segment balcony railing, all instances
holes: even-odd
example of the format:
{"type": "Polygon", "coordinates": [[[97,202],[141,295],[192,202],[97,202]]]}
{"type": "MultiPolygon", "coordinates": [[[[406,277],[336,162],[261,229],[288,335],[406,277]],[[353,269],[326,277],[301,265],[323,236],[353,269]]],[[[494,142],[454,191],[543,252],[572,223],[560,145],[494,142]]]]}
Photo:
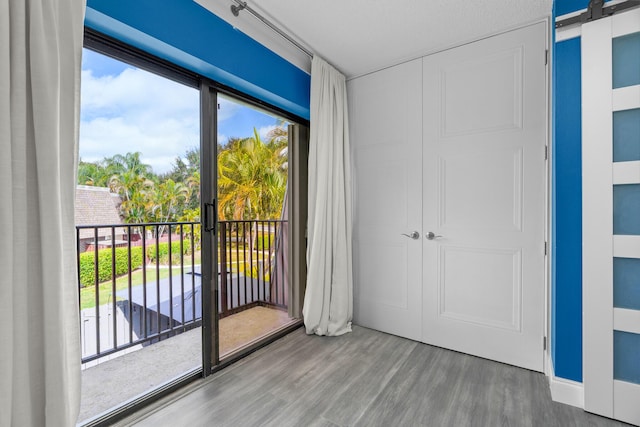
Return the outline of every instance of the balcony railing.
{"type": "MultiPolygon", "coordinates": [[[[200,223],[192,222],[156,223],[77,226],[77,263],[79,279],[82,346],[82,362],[86,363],[130,349],[151,344],[201,325],[201,268],[199,242],[200,223]]],[[[221,221],[218,228],[218,281],[219,285],[218,312],[220,318],[257,306],[287,307],[286,259],[287,221],[275,220],[221,221]]]]}

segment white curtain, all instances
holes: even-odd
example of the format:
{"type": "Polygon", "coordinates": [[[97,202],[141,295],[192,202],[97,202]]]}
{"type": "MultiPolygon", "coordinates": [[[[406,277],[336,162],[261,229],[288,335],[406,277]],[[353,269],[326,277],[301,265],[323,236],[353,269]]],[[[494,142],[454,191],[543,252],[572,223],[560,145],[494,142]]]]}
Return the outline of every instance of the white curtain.
{"type": "Polygon", "coordinates": [[[78,413],[80,394],[80,359],[78,297],[75,261],[74,199],[79,115],[79,86],[85,0],[0,0],[0,228],[2,235],[0,239],[0,378],[0,426],[74,426],[78,413]]]}
{"type": "Polygon", "coordinates": [[[303,314],[307,334],[328,335],[340,335],[351,331],[353,304],[352,255],[351,173],[345,76],[316,55],[312,60],[311,83],[310,146],[309,158],[308,209],[307,286],[304,300],[303,314]]]}

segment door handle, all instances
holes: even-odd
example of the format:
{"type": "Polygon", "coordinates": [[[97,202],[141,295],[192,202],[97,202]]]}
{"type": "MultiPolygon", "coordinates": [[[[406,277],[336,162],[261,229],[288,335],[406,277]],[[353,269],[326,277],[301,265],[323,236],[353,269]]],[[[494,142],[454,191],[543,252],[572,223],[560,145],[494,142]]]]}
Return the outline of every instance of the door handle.
{"type": "Polygon", "coordinates": [[[437,235],[434,233],[430,231],[425,236],[426,239],[429,240],[435,240],[433,239],[444,237],[441,235],[437,235]]]}
{"type": "Polygon", "coordinates": [[[412,239],[416,240],[420,238],[420,235],[418,231],[413,231],[411,234],[401,233],[401,235],[408,237],[412,239]]]}
{"type": "Polygon", "coordinates": [[[217,212],[216,199],[214,198],[211,203],[204,202],[204,207],[203,217],[204,228],[205,232],[213,232],[214,236],[216,234],[217,212]],[[212,215],[210,217],[209,213],[210,209],[212,211],[212,215]]]}

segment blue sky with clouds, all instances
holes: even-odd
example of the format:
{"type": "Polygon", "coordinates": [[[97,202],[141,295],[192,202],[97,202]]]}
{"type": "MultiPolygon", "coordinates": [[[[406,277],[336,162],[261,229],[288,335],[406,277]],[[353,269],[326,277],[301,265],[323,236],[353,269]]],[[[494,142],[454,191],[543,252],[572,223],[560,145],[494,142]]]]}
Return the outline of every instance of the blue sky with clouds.
{"type": "MultiPolygon", "coordinates": [[[[79,150],[82,161],[96,161],[113,155],[139,151],[144,162],[152,166],[156,173],[167,172],[177,156],[183,156],[187,149],[199,147],[199,92],[195,89],[188,87],[84,48],[82,67],[81,114],[79,150]]],[[[278,124],[278,118],[225,97],[219,97],[220,109],[218,115],[218,141],[224,145],[230,137],[252,137],[254,126],[263,138],[278,124]]]]}

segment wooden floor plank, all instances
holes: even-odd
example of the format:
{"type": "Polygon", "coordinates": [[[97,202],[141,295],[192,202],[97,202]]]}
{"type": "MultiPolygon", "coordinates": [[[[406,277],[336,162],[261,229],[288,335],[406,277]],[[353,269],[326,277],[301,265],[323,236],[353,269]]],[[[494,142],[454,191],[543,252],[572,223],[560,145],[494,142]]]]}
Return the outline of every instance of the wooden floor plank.
{"type": "Polygon", "coordinates": [[[273,425],[307,425],[319,417],[337,425],[351,425],[385,386],[409,352],[417,344],[410,341],[368,330],[364,330],[357,336],[347,336],[336,338],[344,343],[331,354],[330,363],[326,363],[314,373],[315,377],[305,377],[305,389],[296,395],[288,395],[289,403],[276,418],[267,421],[273,425]],[[291,420],[298,420],[299,424],[292,423],[291,420]]]}
{"type": "Polygon", "coordinates": [[[356,326],[351,334],[333,338],[308,336],[300,329],[203,381],[202,385],[178,399],[166,398],[172,402],[142,419],[128,421],[119,424],[155,427],[167,425],[212,426],[302,426],[325,427],[362,426],[620,426],[624,424],[590,414],[579,409],[551,401],[547,379],[541,374],[491,361],[415,342],[356,326]]]}

